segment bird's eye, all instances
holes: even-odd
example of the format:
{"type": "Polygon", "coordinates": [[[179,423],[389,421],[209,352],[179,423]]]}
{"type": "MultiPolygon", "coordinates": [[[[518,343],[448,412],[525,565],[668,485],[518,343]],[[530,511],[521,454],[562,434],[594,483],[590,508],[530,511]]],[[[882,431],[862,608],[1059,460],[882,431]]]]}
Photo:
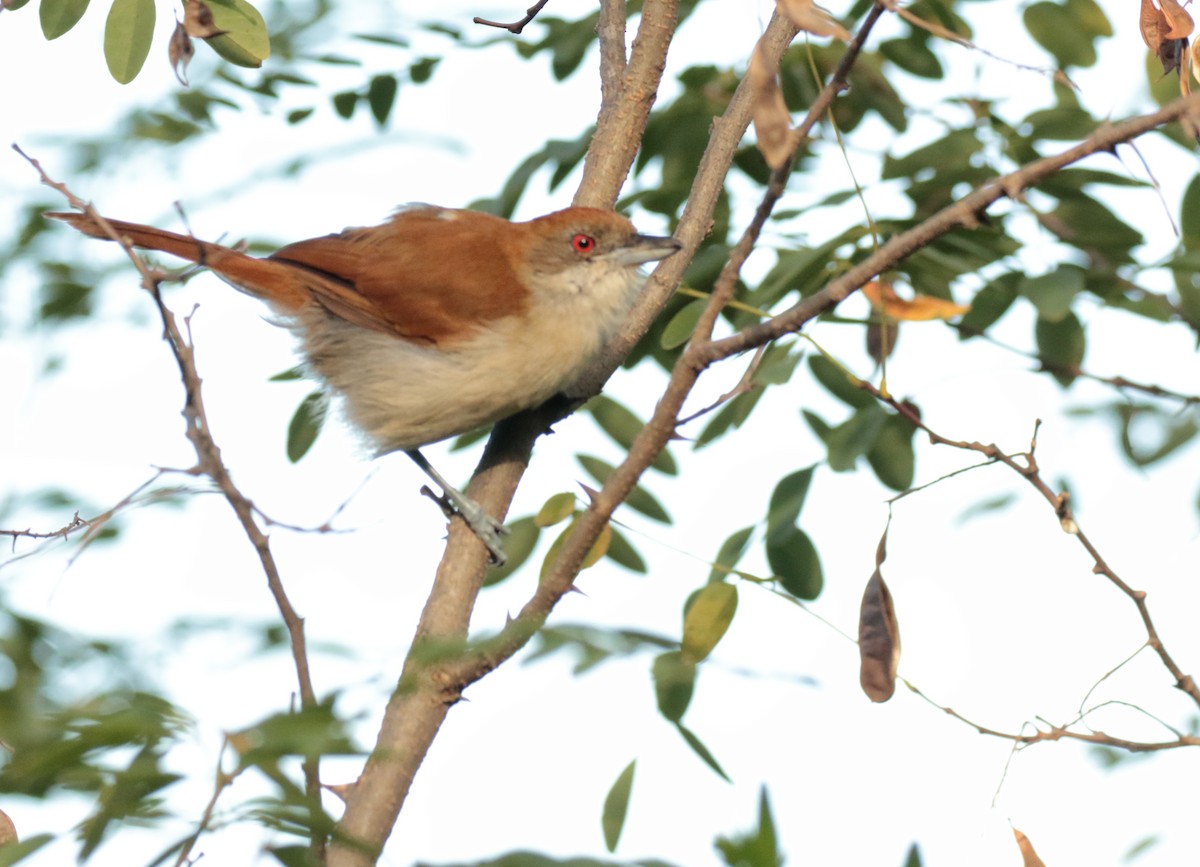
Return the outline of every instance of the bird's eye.
{"type": "Polygon", "coordinates": [[[582,233],[576,233],[572,239],[572,246],[575,251],[584,254],[589,254],[593,252],[596,244],[595,240],[592,236],[582,233]]]}

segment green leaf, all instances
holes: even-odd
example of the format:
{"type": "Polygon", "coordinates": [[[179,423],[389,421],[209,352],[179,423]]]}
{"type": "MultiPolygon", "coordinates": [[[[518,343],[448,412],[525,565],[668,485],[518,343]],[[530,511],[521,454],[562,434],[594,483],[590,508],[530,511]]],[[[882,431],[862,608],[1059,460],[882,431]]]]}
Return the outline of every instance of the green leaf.
{"type": "Polygon", "coordinates": [[[719,836],[714,844],[728,867],[781,867],[785,860],[779,851],[777,833],[766,789],[764,785],[760,792],[759,821],[758,828],[753,832],[728,838],[719,836]]]}
{"type": "Polygon", "coordinates": [[[274,375],[268,378],[268,382],[278,382],[297,381],[306,377],[304,366],[297,365],[274,375]]]}
{"type": "Polygon", "coordinates": [[[514,521],[508,521],[505,525],[508,533],[504,538],[503,545],[507,560],[503,565],[489,568],[484,574],[483,587],[490,587],[500,583],[508,578],[529,559],[540,536],[540,531],[533,518],[526,516],[514,521]]]}
{"type": "MultiPolygon", "coordinates": [[[[654,520],[667,524],[672,522],[670,515],[655,497],[638,484],[631,491],[624,501],[627,506],[654,520]]],[[[576,458],[583,467],[596,481],[603,484],[614,470],[613,466],[602,460],[588,455],[577,455],[576,458]]]]}
{"type": "Polygon", "coordinates": [[[908,852],[904,863],[904,867],[922,867],[922,861],[919,848],[917,844],[913,843],[908,852]]]}
{"type": "MultiPolygon", "coordinates": [[[[541,569],[539,573],[539,581],[544,581],[550,573],[559,553],[566,541],[572,533],[579,520],[578,515],[560,533],[551,544],[542,563],[541,569]]],[[[607,552],[612,533],[611,524],[606,523],[580,563],[580,570],[589,568],[601,559],[607,552]]]]}
{"type": "Polygon", "coordinates": [[[1190,181],[1184,193],[1180,209],[1180,218],[1181,240],[1185,249],[1190,250],[1200,249],[1200,174],[1196,174],[1190,181]]]}
{"type": "Polygon", "coordinates": [[[810,410],[805,409],[801,411],[803,417],[816,437],[828,446],[834,430],[825,420],[810,410]]]}
{"type": "Polygon", "coordinates": [[[660,339],[660,343],[663,349],[672,350],[684,345],[690,338],[703,311],[707,305],[707,299],[695,299],[684,306],[674,314],[663,329],[660,339]]]}
{"type": "Polygon", "coordinates": [[[772,572],[779,577],[781,586],[789,593],[801,599],[812,600],[819,595],[823,586],[823,576],[819,556],[809,536],[796,526],[785,531],[781,531],[766,540],[767,559],[772,572]]]}
{"type": "Polygon", "coordinates": [[[731,430],[739,428],[747,419],[766,391],[760,387],[754,387],[749,391],[738,395],[721,407],[703,429],[695,441],[695,448],[700,449],[731,430]]]}
{"type": "MultiPolygon", "coordinates": [[[[634,413],[621,404],[606,395],[601,394],[589,401],[586,407],[603,431],[626,450],[632,447],[633,441],[645,425],[634,413]]],[[[651,466],[666,475],[676,475],[679,469],[669,451],[663,449],[656,457],[651,466]]]]}
{"type": "Polygon", "coordinates": [[[1110,37],[1114,35],[1114,30],[1102,7],[1094,0],[1066,0],[1065,4],[1068,11],[1073,17],[1078,28],[1091,35],[1101,37],[1110,37]]]}
{"type": "Polygon", "coordinates": [[[874,446],[877,438],[888,416],[876,403],[861,409],[845,422],[832,430],[826,440],[829,467],[836,472],[850,471],[855,468],[858,458],[868,453],[874,446]]]}
{"type": "Polygon", "coordinates": [[[240,731],[230,734],[230,742],[239,755],[241,767],[255,766],[271,770],[279,759],[288,756],[362,755],[362,751],[353,744],[346,731],[346,724],[333,711],[334,698],[326,698],[316,705],[298,710],[275,713],[240,731]]]}
{"type": "Polygon", "coordinates": [[[150,49],[155,21],[155,9],[154,0],[114,0],[106,21],[104,37],[104,52],[107,65],[111,75],[119,84],[126,84],[134,79],[143,66],[150,49]]]}
{"type": "Polygon", "coordinates": [[[1073,300],[1085,287],[1084,271],[1077,266],[1065,265],[1045,274],[1023,280],[1017,291],[1030,300],[1037,309],[1040,318],[1053,323],[1059,322],[1069,314],[1073,300]]]}
{"type": "Polygon", "coordinates": [[[546,500],[533,518],[534,524],[540,528],[550,527],[570,517],[574,514],[576,506],[576,497],[574,493],[568,491],[553,495],[546,500]]]}
{"type": "Polygon", "coordinates": [[[836,363],[823,355],[817,354],[810,357],[809,366],[812,373],[819,383],[834,396],[854,408],[861,408],[875,402],[875,398],[851,380],[850,374],[836,363]]]}
{"type": "Polygon", "coordinates": [[[616,850],[627,814],[636,765],[636,759],[629,763],[616,779],[605,798],[601,821],[606,847],[610,853],[616,850]]]}
{"type": "Polygon", "coordinates": [[[296,463],[309,451],[320,431],[329,406],[329,396],[321,389],[311,393],[304,398],[293,415],[288,427],[286,446],[287,457],[292,463],[296,463]]]}
{"type": "Polygon", "coordinates": [[[1075,372],[1083,362],[1086,346],[1086,336],[1083,328],[1077,317],[1071,312],[1057,323],[1038,318],[1035,328],[1035,336],[1038,349],[1038,355],[1043,365],[1064,387],[1070,385],[1077,376],[1075,372]]]}
{"type": "Polygon", "coordinates": [[[1068,199],[1064,199],[1053,212],[1053,216],[1067,225],[1073,233],[1067,242],[1078,248],[1085,250],[1102,249],[1106,258],[1115,262],[1133,261],[1129,250],[1145,241],[1142,234],[1115,215],[1109,208],[1087,195],[1080,194],[1068,199]]]}
{"type": "Polygon", "coordinates": [[[936,167],[940,171],[958,170],[970,168],[976,155],[984,146],[972,128],[953,131],[901,157],[886,156],[882,169],[882,179],[911,179],[923,170],[928,171],[936,167]]]}
{"type": "Polygon", "coordinates": [[[1042,1],[1026,7],[1023,17],[1026,28],[1032,37],[1057,60],[1062,67],[1086,67],[1094,65],[1097,59],[1093,34],[1088,33],[1080,24],[1075,15],[1066,6],[1042,1]]]}
{"type": "Polygon", "coordinates": [[[1135,466],[1144,467],[1162,460],[1193,439],[1200,430],[1195,418],[1190,415],[1167,414],[1152,406],[1119,404],[1114,408],[1121,425],[1121,449],[1135,466]]]}
{"type": "Polygon", "coordinates": [[[982,334],[1005,314],[1016,298],[1017,292],[1012,284],[1019,276],[1011,273],[1002,276],[984,286],[971,302],[971,308],[959,322],[959,334],[964,338],[982,334]]]}
{"type": "Polygon", "coordinates": [[[353,36],[360,40],[372,43],[391,47],[404,48],[409,47],[410,42],[406,39],[389,34],[357,33],[353,36]]]}
{"type": "Polygon", "coordinates": [[[51,279],[42,283],[39,307],[39,318],[43,320],[68,319],[90,315],[93,306],[94,286],[70,278],[75,272],[67,266],[57,267],[57,263],[50,263],[43,268],[51,274],[62,275],[62,279],[51,279]]]}
{"type": "Polygon", "coordinates": [[[667,720],[677,723],[684,716],[694,691],[696,671],[695,664],[686,660],[680,651],[667,651],[656,657],[652,667],[652,675],[658,709],[667,720]]]}
{"type": "Polygon", "coordinates": [[[284,867],[311,867],[312,863],[311,852],[309,846],[297,844],[284,846],[268,847],[267,851],[284,867]]]}
{"type": "Polygon", "coordinates": [[[685,612],[681,653],[684,660],[694,664],[706,658],[725,634],[737,610],[738,598],[736,586],[721,581],[707,584],[695,594],[685,612]]]}
{"type": "Polygon", "coordinates": [[[912,485],[915,472],[915,454],[913,441],[917,428],[906,418],[900,415],[892,415],[887,418],[873,446],[866,456],[869,464],[876,475],[883,484],[897,491],[907,490],[912,485]]]}
{"type": "Polygon", "coordinates": [[[676,721],[676,728],[689,746],[711,769],[727,782],[732,782],[715,757],[695,734],[680,723],[676,721]]]}
{"type": "Polygon", "coordinates": [[[580,64],[596,37],[596,27],[599,20],[599,13],[595,13],[574,22],[550,17],[539,18],[539,22],[545,27],[547,34],[542,42],[532,45],[526,43],[520,44],[519,49],[528,57],[540,50],[550,50],[552,54],[551,68],[556,79],[562,80],[569,76],[580,64]]]}
{"type": "Polygon", "coordinates": [[[715,564],[708,577],[709,582],[721,581],[729,574],[746,551],[753,532],[753,525],[732,533],[722,544],[715,560],[715,564]]]}
{"type": "Polygon", "coordinates": [[[815,465],[790,474],[779,481],[770,498],[767,516],[767,533],[768,537],[780,532],[789,533],[799,519],[816,468],[815,465]]]}
{"type": "Polygon", "coordinates": [[[936,54],[930,49],[926,40],[919,40],[911,36],[906,38],[901,38],[883,41],[879,45],[879,52],[888,60],[910,74],[929,79],[941,79],[944,74],[944,69],[936,54]]]}
{"type": "Polygon", "coordinates": [[[366,96],[366,100],[373,116],[380,127],[385,126],[395,101],[398,89],[398,81],[394,75],[384,74],[372,77],[369,83],[366,96]]]}
{"type": "Polygon", "coordinates": [[[434,71],[442,59],[438,57],[422,57],[410,65],[409,70],[409,76],[411,81],[415,84],[423,84],[430,80],[434,71]]]}
{"type": "Polygon", "coordinates": [[[257,68],[270,56],[270,40],[264,19],[257,9],[245,0],[206,0],[216,28],[224,32],[220,35],[205,40],[216,53],[229,62],[242,67],[257,68]]]}
{"type": "Polygon", "coordinates": [[[51,834],[39,834],[21,840],[8,843],[0,848],[0,867],[9,867],[25,860],[29,856],[56,838],[51,834]]]}
{"type": "Polygon", "coordinates": [[[960,524],[986,514],[1008,508],[1015,500],[1015,494],[1007,493],[975,503],[963,510],[957,519],[960,524]]]}
{"type": "Polygon", "coordinates": [[[351,118],[361,97],[359,93],[355,91],[343,91],[334,94],[331,99],[336,113],[341,117],[347,120],[351,118]]]}
{"type": "Polygon", "coordinates": [[[610,525],[612,531],[610,541],[606,556],[619,565],[635,573],[646,574],[648,570],[647,564],[638,552],[623,534],[615,527],[610,525]]]}
{"type": "Polygon", "coordinates": [[[82,17],[88,6],[89,0],[41,0],[39,7],[39,20],[44,37],[48,40],[53,40],[63,35],[73,28],[82,17]]]}

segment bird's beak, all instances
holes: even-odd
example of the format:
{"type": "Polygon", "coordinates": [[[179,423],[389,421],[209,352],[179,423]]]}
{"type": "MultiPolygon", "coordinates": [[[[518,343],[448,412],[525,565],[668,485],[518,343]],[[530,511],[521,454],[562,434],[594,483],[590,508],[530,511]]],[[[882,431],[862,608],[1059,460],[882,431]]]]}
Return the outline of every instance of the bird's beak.
{"type": "Polygon", "coordinates": [[[667,258],[683,247],[682,243],[672,237],[653,236],[637,234],[632,236],[626,244],[612,253],[614,260],[624,266],[638,265],[667,258]]]}

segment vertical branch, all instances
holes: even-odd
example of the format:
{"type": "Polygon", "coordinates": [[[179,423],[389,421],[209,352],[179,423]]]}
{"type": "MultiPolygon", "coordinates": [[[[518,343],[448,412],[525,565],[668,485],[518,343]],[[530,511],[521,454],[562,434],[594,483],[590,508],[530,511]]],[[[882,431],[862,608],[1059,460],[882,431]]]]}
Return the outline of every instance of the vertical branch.
{"type": "MultiPolygon", "coordinates": [[[[327,856],[330,867],[364,867],[374,864],[394,826],[415,775],[451,707],[459,698],[463,684],[453,677],[449,662],[429,663],[427,651],[430,646],[445,647],[463,643],[487,562],[486,549],[461,521],[451,521],[448,544],[424,608],[399,683],[386,708],[376,744],[357,782],[347,793],[346,808],[327,856]]],[[[605,93],[577,202],[611,206],[635,156],[657,90],[677,17],[676,0],[647,0],[629,61],[625,63],[624,3],[604,0],[599,31],[605,93]]],[[[467,493],[496,517],[503,518],[528,461],[534,440],[564,412],[551,417],[534,410],[497,424],[467,493]]]]}
{"type": "Polygon", "coordinates": [[[602,102],[595,133],[585,159],[583,180],[573,200],[573,204],[611,208],[632,165],[641,141],[649,114],[657,95],[670,43],[675,31],[678,15],[678,0],[645,0],[641,20],[627,63],[625,58],[624,2],[606,0],[602,5],[598,35],[600,39],[602,102]],[[619,16],[622,23],[618,28],[615,19],[619,16]]]}

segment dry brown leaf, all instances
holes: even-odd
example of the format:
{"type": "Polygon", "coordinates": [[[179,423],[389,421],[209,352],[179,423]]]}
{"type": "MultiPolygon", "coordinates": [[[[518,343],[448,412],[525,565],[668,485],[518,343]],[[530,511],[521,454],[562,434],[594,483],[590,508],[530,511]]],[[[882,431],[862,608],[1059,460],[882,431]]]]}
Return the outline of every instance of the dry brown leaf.
{"type": "Polygon", "coordinates": [[[911,301],[899,298],[890,282],[877,280],[868,282],[861,289],[862,293],[870,302],[876,311],[881,311],[884,316],[891,319],[903,321],[927,321],[935,319],[949,319],[969,311],[971,307],[956,304],[952,302],[930,296],[915,294],[911,301]]]}
{"type": "Polygon", "coordinates": [[[1159,9],[1149,0],[1141,0],[1140,15],[1140,30],[1144,41],[1148,48],[1157,55],[1160,50],[1163,28],[1165,21],[1159,9]]]}
{"type": "Polygon", "coordinates": [[[1194,23],[1190,15],[1177,0],[1159,0],[1159,4],[1163,17],[1168,25],[1162,35],[1164,39],[1181,39],[1190,35],[1194,28],[1194,23]]]}
{"type": "Polygon", "coordinates": [[[211,10],[203,0],[186,0],[184,11],[184,26],[188,35],[198,38],[209,38],[221,35],[228,31],[218,29],[215,25],[211,10]]]}
{"type": "Polygon", "coordinates": [[[0,846],[18,842],[18,836],[16,828],[10,817],[4,812],[0,810],[0,846]]]}
{"type": "MultiPolygon", "coordinates": [[[[1187,58],[1188,42],[1187,37],[1192,31],[1194,26],[1191,17],[1176,0],[1160,0],[1160,6],[1156,6],[1152,0],[1141,0],[1139,24],[1143,40],[1147,46],[1158,58],[1165,74],[1180,68],[1187,58]]],[[[1190,83],[1181,82],[1181,89],[1185,95],[1190,91],[1190,83]]]]}
{"type": "Polygon", "coordinates": [[[860,609],[859,634],[860,666],[860,683],[866,695],[874,702],[885,702],[894,695],[896,673],[900,656],[900,635],[892,597],[881,575],[882,562],[886,559],[886,545],[887,531],[886,528],[877,547],[876,568],[866,585],[860,609]]]}
{"type": "Polygon", "coordinates": [[[777,9],[797,27],[816,36],[836,38],[848,42],[852,37],[848,30],[835,20],[829,12],[815,3],[814,0],[777,0],[777,9]]]}
{"type": "Polygon", "coordinates": [[[882,365],[884,360],[892,355],[895,349],[898,338],[899,323],[892,318],[882,322],[878,321],[868,322],[866,338],[866,346],[868,353],[877,365],[882,365]]]}
{"type": "Polygon", "coordinates": [[[179,82],[184,86],[188,86],[187,68],[195,52],[194,44],[183,23],[177,21],[176,26],[169,41],[169,60],[179,82]]]}
{"type": "Polygon", "coordinates": [[[769,166],[774,170],[785,164],[791,153],[790,135],[791,131],[790,118],[777,78],[776,71],[772,69],[765,57],[760,39],[752,55],[747,75],[753,94],[753,121],[758,148],[769,166]]]}
{"type": "Polygon", "coordinates": [[[1015,837],[1023,859],[1023,867],[1047,867],[1042,860],[1037,854],[1027,836],[1019,830],[1014,827],[1013,832],[1015,837]]]}

